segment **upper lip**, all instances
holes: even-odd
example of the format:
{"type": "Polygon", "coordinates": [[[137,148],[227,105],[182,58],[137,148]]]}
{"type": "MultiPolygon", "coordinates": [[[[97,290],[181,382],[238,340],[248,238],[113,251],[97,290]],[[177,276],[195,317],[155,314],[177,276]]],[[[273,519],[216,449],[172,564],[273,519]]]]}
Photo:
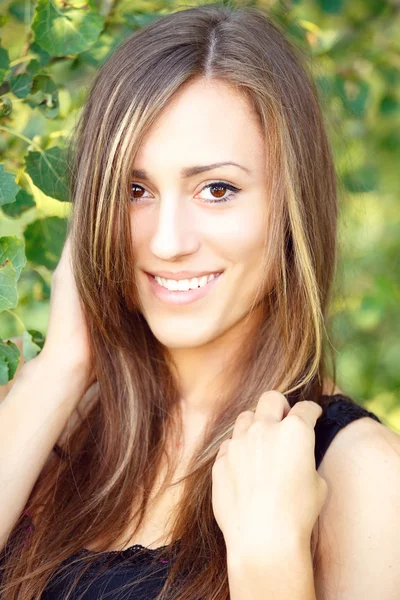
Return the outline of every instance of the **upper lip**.
{"type": "Polygon", "coordinates": [[[151,275],[156,276],[167,279],[173,279],[177,280],[182,279],[189,279],[197,277],[207,276],[212,274],[221,273],[222,270],[218,271],[217,270],[213,271],[188,271],[170,272],[164,271],[150,272],[146,272],[151,275]]]}

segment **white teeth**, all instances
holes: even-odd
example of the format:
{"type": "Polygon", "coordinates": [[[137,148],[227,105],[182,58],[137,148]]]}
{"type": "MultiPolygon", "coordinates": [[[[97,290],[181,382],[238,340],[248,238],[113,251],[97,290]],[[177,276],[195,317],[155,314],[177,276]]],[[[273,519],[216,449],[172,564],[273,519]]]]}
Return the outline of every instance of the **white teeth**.
{"type": "Polygon", "coordinates": [[[165,279],[158,276],[155,276],[156,281],[162,286],[166,288],[171,291],[186,291],[190,289],[197,289],[198,287],[202,287],[215,278],[219,274],[212,274],[198,278],[186,279],[177,281],[175,280],[165,279]]]}
{"type": "Polygon", "coordinates": [[[189,283],[189,289],[197,289],[199,287],[198,284],[198,278],[192,278],[189,283]]]}
{"type": "Polygon", "coordinates": [[[204,276],[199,279],[199,287],[203,287],[202,286],[207,284],[207,281],[208,277],[206,276],[204,276]]]}
{"type": "Polygon", "coordinates": [[[177,289],[180,291],[184,291],[189,289],[189,280],[187,279],[183,280],[179,280],[178,282],[177,289]]]}

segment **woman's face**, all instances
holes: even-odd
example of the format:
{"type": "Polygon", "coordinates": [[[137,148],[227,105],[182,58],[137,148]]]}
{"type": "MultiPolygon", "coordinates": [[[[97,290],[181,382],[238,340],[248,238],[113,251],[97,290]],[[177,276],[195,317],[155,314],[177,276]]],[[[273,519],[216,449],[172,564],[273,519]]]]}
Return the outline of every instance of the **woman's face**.
{"type": "Polygon", "coordinates": [[[199,78],[175,97],[148,133],[136,157],[133,167],[130,210],[136,273],[141,310],[156,338],[168,348],[194,348],[211,342],[234,328],[238,328],[248,313],[259,283],[259,274],[268,222],[267,180],[264,137],[247,99],[225,83],[215,80],[211,83],[199,78]],[[197,275],[223,273],[196,291],[170,291],[161,286],[149,273],[166,280],[188,280],[194,287],[203,281],[190,281],[197,275]],[[237,163],[218,166],[209,167],[216,163],[237,163]]]}

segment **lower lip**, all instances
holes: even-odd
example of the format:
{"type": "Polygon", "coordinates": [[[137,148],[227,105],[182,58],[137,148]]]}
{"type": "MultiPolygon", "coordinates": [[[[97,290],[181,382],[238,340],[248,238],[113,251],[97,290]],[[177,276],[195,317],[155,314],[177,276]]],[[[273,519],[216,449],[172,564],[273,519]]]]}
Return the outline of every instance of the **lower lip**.
{"type": "Polygon", "coordinates": [[[151,288],[156,297],[166,303],[173,305],[183,305],[191,303],[204,297],[213,289],[221,277],[222,273],[217,276],[211,281],[204,286],[196,289],[184,291],[171,291],[158,284],[154,277],[146,273],[146,275],[150,283],[151,288]]]}

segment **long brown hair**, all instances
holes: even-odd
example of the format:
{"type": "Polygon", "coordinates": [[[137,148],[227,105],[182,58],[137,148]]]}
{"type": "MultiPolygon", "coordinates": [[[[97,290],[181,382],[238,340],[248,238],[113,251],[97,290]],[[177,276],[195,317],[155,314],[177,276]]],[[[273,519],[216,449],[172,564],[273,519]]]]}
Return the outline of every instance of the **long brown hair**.
{"type": "MultiPolygon", "coordinates": [[[[337,189],[335,170],[318,96],[301,51],[291,45],[277,23],[262,9],[211,4],[182,10],[163,16],[132,35],[109,57],[96,76],[69,146],[72,213],[69,223],[75,274],[90,330],[98,387],[96,404],[64,445],[65,459],[37,480],[25,508],[33,515],[43,505],[28,544],[23,544],[22,517],[15,526],[4,574],[3,600],[29,600],[40,596],[50,576],[64,560],[100,537],[104,550],[125,533],[131,520],[132,498],[138,501],[139,528],[164,450],[168,434],[176,427],[179,434],[179,385],[163,347],[154,336],[140,310],[135,284],[129,213],[129,187],[132,162],[144,136],[175,94],[197,77],[222,80],[247,96],[265,134],[269,183],[270,220],[262,267],[266,279],[274,269],[274,284],[267,294],[258,293],[253,305],[264,304],[263,319],[230,364],[226,374],[227,387],[215,401],[216,412],[193,457],[185,483],[183,497],[171,528],[171,543],[178,541],[176,556],[165,591],[171,589],[174,600],[222,600],[229,597],[225,542],[213,515],[211,497],[211,469],[222,440],[230,437],[237,414],[246,409],[254,410],[262,392],[273,389],[284,393],[291,405],[306,398],[321,403],[322,387],[328,368],[329,345],[327,315],[336,268],[337,189]]],[[[334,361],[331,355],[331,380],[336,383],[334,361]]]]}

